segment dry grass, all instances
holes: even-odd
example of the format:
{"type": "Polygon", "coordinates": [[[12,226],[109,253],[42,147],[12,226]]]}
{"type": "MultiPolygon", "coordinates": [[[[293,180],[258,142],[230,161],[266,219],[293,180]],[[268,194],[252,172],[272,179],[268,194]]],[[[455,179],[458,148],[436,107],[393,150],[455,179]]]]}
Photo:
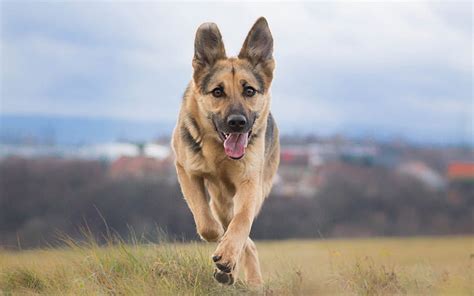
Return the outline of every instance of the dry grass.
{"type": "Polygon", "coordinates": [[[474,291],[472,263],[473,259],[473,237],[441,237],[433,238],[342,240],[321,240],[315,241],[295,240],[275,242],[257,242],[267,286],[260,290],[250,289],[240,282],[233,287],[220,286],[212,278],[213,267],[209,257],[215,245],[202,243],[180,244],[126,244],[116,241],[105,247],[100,247],[92,240],[83,245],[68,240],[68,248],[24,251],[18,252],[0,251],[0,294],[91,295],[117,294],[134,295],[322,295],[334,294],[363,295],[434,295],[472,295],[474,291]]]}

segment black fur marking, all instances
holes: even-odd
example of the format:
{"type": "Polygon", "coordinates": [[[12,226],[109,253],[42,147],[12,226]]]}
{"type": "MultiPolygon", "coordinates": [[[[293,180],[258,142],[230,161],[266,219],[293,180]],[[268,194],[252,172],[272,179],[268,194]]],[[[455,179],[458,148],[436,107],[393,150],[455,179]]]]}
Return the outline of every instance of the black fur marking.
{"type": "Polygon", "coordinates": [[[259,92],[264,93],[265,91],[265,82],[263,78],[256,70],[257,69],[252,68],[251,71],[255,77],[259,85],[259,92]]]}
{"type": "MultiPolygon", "coordinates": [[[[259,136],[260,130],[257,131],[253,130],[252,129],[252,134],[249,141],[249,145],[252,145],[259,136]]],[[[252,125],[253,126],[255,122],[258,118],[261,115],[257,112],[252,112],[250,116],[251,117],[252,125]]]]}
{"type": "Polygon", "coordinates": [[[189,83],[185,90],[182,97],[183,101],[187,100],[186,99],[187,94],[190,90],[191,86],[189,83]]]}
{"type": "Polygon", "coordinates": [[[191,134],[188,129],[185,125],[182,125],[181,128],[181,135],[183,139],[185,142],[193,152],[197,153],[201,151],[201,148],[200,143],[195,140],[191,134]]]}
{"type": "Polygon", "coordinates": [[[274,129],[274,121],[273,117],[271,113],[270,112],[267,118],[267,127],[265,133],[265,152],[269,151],[270,147],[273,145],[274,129]]]}
{"type": "Polygon", "coordinates": [[[189,121],[189,122],[195,130],[196,131],[199,136],[201,133],[199,126],[197,123],[197,121],[192,117],[188,117],[189,121]]]}
{"type": "Polygon", "coordinates": [[[248,145],[250,146],[254,144],[255,140],[259,137],[259,134],[255,133],[252,132],[252,134],[249,141],[248,145]]]}
{"type": "Polygon", "coordinates": [[[204,77],[202,80],[202,83],[199,85],[201,86],[200,89],[201,93],[204,94],[207,92],[208,85],[212,77],[215,72],[213,71],[209,71],[204,77]]]}
{"type": "Polygon", "coordinates": [[[211,80],[214,75],[223,69],[222,66],[216,65],[215,64],[203,78],[200,84],[200,90],[202,94],[207,94],[205,93],[209,92],[208,87],[211,80]]]}

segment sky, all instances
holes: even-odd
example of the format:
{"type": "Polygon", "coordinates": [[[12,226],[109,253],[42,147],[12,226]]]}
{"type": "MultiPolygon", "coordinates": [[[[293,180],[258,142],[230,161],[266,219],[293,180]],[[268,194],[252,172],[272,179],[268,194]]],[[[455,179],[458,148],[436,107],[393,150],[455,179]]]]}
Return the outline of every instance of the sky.
{"type": "Polygon", "coordinates": [[[175,121],[184,89],[193,74],[191,65],[195,31],[202,22],[217,22],[222,34],[228,55],[237,55],[249,29],[259,16],[267,17],[274,39],[274,56],[277,64],[272,90],[272,111],[282,129],[289,132],[373,134],[439,143],[452,142],[473,142],[472,51],[472,2],[361,2],[221,3],[203,2],[181,3],[140,1],[53,1],[49,2],[1,1],[1,40],[0,114],[28,114],[119,118],[135,120],[175,121]]]}

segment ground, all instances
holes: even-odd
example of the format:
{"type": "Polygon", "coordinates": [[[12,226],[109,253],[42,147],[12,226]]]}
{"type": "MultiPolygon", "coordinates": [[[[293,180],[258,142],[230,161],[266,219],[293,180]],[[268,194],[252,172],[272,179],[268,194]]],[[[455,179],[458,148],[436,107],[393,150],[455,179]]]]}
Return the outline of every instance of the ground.
{"type": "Polygon", "coordinates": [[[295,240],[264,242],[257,242],[266,284],[262,289],[249,288],[239,281],[233,288],[220,285],[211,278],[213,269],[210,256],[215,245],[202,243],[124,244],[117,241],[112,245],[101,247],[90,241],[86,244],[68,241],[69,248],[20,251],[0,251],[0,295],[21,294],[40,294],[101,295],[105,294],[188,295],[330,295],[338,294],[354,295],[386,295],[391,294],[422,295],[474,295],[473,271],[474,251],[474,236],[459,237],[438,237],[319,240],[295,240]]]}

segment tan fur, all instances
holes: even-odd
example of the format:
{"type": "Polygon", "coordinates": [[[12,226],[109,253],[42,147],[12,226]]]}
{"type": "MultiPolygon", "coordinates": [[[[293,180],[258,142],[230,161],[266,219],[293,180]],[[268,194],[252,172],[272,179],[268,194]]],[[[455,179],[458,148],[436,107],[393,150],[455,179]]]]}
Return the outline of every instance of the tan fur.
{"type": "MultiPolygon", "coordinates": [[[[256,246],[248,236],[254,219],[271,189],[273,179],[279,163],[279,150],[278,129],[274,127],[272,141],[265,146],[265,134],[270,108],[270,89],[274,64],[273,58],[260,62],[251,61],[246,55],[245,43],[239,58],[226,58],[223,47],[210,48],[213,60],[206,65],[200,61],[201,57],[197,51],[193,64],[194,75],[184,96],[177,124],[172,137],[172,146],[176,156],[176,169],[183,194],[195,220],[197,231],[204,240],[219,243],[213,255],[217,266],[215,278],[226,276],[233,279],[228,283],[236,281],[240,267],[244,272],[246,281],[250,284],[261,285],[262,279],[256,246]],[[239,105],[247,113],[256,112],[258,116],[251,130],[255,137],[246,150],[245,156],[239,160],[230,159],[225,155],[222,141],[209,114],[225,114],[230,107],[239,105]],[[263,79],[265,90],[252,98],[243,98],[242,93],[242,80],[256,87],[259,83],[252,71],[258,71],[263,79]],[[202,91],[202,79],[212,71],[213,77],[207,82],[207,89],[211,90],[220,83],[226,89],[227,97],[219,100],[202,91]],[[199,152],[193,151],[185,140],[182,131],[184,126],[192,137],[199,145],[199,152]]],[[[204,24],[204,30],[211,30],[220,37],[216,26],[212,24],[204,24]]],[[[265,19],[259,19],[253,27],[267,25],[265,19]]],[[[200,32],[198,29],[196,47],[205,45],[197,43],[200,32]]]]}

